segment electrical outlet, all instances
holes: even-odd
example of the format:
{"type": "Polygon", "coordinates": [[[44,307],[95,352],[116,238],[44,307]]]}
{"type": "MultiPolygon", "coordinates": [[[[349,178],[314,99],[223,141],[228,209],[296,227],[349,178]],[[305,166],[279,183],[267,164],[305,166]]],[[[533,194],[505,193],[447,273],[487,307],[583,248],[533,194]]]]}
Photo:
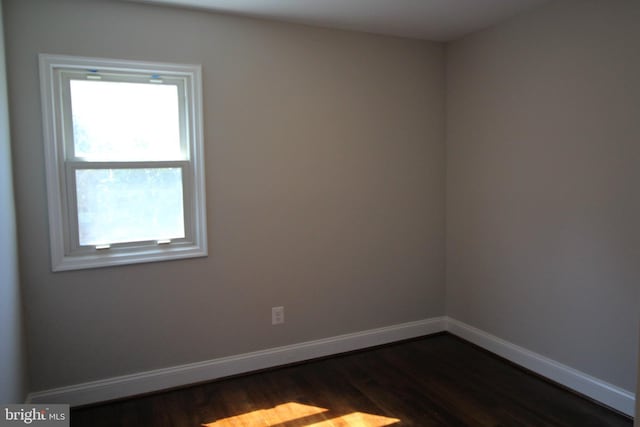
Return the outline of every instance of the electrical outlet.
{"type": "Polygon", "coordinates": [[[278,307],[272,307],[272,325],[276,325],[285,323],[284,322],[284,309],[283,305],[278,307]]]}

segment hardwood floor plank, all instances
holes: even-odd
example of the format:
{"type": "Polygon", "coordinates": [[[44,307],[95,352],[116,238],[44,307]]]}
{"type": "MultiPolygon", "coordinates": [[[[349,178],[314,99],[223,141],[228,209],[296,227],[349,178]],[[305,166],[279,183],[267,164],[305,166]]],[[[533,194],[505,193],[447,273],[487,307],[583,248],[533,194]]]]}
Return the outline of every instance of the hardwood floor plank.
{"type": "Polygon", "coordinates": [[[140,397],[72,410],[71,424],[75,427],[127,426],[218,427],[342,427],[361,426],[368,427],[401,426],[436,427],[632,427],[630,419],[568,391],[450,334],[445,333],[352,353],[140,397]]]}

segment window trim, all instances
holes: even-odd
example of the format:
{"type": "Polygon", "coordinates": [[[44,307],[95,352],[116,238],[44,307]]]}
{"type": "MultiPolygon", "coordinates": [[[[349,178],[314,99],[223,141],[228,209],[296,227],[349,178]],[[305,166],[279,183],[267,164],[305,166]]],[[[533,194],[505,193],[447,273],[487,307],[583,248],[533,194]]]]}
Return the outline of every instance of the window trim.
{"type": "MultiPolygon", "coordinates": [[[[50,243],[52,272],[199,257],[208,256],[207,240],[203,125],[202,110],[202,72],[201,65],[163,63],[44,54],[40,54],[39,59],[43,128],[43,136],[46,172],[50,243]],[[188,161],[165,161],[153,162],[156,168],[169,164],[179,164],[183,172],[183,186],[185,238],[166,244],[162,242],[134,242],[115,246],[107,250],[79,248],[77,242],[70,240],[78,235],[70,227],[78,219],[70,217],[75,209],[68,205],[75,197],[69,174],[76,169],[76,157],[65,158],[65,143],[63,109],[64,96],[62,86],[66,70],[85,72],[93,69],[113,73],[157,75],[184,80],[186,117],[181,117],[188,140],[188,161]]],[[[105,162],[99,166],[94,162],[85,164],[86,167],[115,165],[124,162],[105,162]]],[[[128,162],[131,167],[139,167],[148,161],[128,162]]]]}

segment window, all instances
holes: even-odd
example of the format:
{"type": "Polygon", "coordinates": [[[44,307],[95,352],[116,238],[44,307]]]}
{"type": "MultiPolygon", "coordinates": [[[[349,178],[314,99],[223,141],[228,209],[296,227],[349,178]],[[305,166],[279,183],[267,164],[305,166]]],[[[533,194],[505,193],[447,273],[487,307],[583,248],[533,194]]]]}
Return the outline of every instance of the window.
{"type": "Polygon", "coordinates": [[[58,271],[203,256],[207,255],[202,126],[201,66],[73,57],[43,54],[39,57],[43,110],[52,269],[58,271]]]}

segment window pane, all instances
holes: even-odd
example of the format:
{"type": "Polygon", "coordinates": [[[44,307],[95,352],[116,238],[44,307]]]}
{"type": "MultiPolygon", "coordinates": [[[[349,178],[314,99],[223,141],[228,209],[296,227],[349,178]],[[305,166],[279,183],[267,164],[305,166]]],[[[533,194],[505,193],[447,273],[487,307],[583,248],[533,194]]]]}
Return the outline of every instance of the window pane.
{"type": "Polygon", "coordinates": [[[178,89],[176,85],[100,81],[90,80],[70,80],[70,86],[75,157],[93,160],[127,161],[150,160],[180,160],[184,158],[181,150],[178,89]]]}
{"type": "Polygon", "coordinates": [[[146,168],[144,169],[90,169],[76,170],[76,181],[79,230],[79,245],[94,245],[177,238],[185,238],[183,211],[182,176],[181,168],[146,168]]]}

